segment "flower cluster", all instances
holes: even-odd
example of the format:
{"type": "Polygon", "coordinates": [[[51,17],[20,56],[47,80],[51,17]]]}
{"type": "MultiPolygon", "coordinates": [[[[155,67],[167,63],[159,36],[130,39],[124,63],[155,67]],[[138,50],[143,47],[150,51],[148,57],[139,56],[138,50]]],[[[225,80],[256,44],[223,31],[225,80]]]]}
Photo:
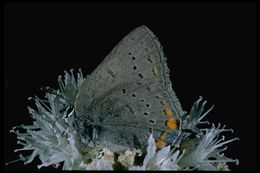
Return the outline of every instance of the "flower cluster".
{"type": "Polygon", "coordinates": [[[38,165],[38,169],[52,165],[57,168],[60,167],[60,163],[64,161],[62,170],[110,170],[117,169],[140,170],[229,170],[227,163],[232,162],[238,163],[238,159],[231,159],[226,157],[223,152],[227,149],[226,144],[239,139],[235,138],[226,141],[224,136],[218,138],[222,132],[228,131],[232,132],[232,129],[227,129],[219,124],[216,127],[213,123],[210,128],[199,128],[198,125],[206,123],[201,121],[213,107],[203,113],[206,101],[201,104],[202,96],[196,101],[187,117],[183,122],[183,128],[192,130],[196,134],[192,137],[188,137],[179,142],[179,146],[168,146],[160,149],[156,147],[152,133],[148,139],[148,146],[146,151],[142,151],[138,149],[127,150],[117,155],[106,148],[93,148],[82,143],[78,135],[73,129],[68,120],[68,109],[74,101],[79,88],[85,79],[82,74],[81,69],[77,74],[77,78],[74,77],[72,69],[70,74],[65,71],[65,75],[58,78],[60,89],[54,90],[49,88],[45,95],[47,99],[43,100],[37,97],[32,98],[35,102],[37,109],[28,107],[30,115],[34,120],[33,125],[23,125],[14,127],[10,132],[17,134],[18,143],[24,147],[15,151],[15,152],[27,150],[32,150],[31,154],[27,156],[19,155],[20,159],[26,164],[32,162],[37,155],[43,164],[38,165]],[[141,158],[138,163],[136,158],[141,158]]]}

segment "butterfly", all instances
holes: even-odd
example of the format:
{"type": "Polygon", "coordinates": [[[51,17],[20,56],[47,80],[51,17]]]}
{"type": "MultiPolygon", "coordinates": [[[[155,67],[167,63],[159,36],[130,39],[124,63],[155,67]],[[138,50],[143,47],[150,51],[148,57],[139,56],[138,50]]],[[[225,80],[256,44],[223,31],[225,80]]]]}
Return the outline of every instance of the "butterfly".
{"type": "Polygon", "coordinates": [[[181,132],[182,118],[185,114],[177,97],[173,90],[169,75],[170,72],[160,43],[152,31],[143,25],[135,29],[123,38],[89,76],[81,86],[76,96],[74,105],[75,113],[73,117],[73,125],[80,137],[83,143],[91,143],[109,148],[112,151],[119,151],[131,148],[145,148],[147,145],[147,139],[152,132],[157,146],[162,147],[174,143],[177,139],[181,132]]]}

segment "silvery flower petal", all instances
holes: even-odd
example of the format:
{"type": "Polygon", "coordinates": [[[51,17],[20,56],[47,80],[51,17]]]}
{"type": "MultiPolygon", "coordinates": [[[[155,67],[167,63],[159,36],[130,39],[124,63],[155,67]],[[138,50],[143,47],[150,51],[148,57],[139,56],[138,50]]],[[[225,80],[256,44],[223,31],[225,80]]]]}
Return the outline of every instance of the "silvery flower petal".
{"type": "Polygon", "coordinates": [[[156,152],[155,153],[156,148],[155,144],[155,140],[152,135],[153,134],[151,134],[148,140],[147,154],[144,159],[143,164],[143,166],[142,166],[144,169],[149,166],[149,162],[151,162],[154,157],[154,156],[156,152]]]}

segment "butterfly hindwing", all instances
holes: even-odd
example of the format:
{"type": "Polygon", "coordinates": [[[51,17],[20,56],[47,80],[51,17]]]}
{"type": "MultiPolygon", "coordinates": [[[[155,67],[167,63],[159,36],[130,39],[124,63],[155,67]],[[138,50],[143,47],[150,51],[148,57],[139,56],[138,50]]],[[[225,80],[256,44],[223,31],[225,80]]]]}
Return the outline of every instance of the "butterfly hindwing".
{"type": "MultiPolygon", "coordinates": [[[[121,135],[127,138],[128,140],[127,146],[133,144],[134,144],[134,139],[141,144],[146,144],[147,138],[152,131],[155,138],[157,140],[162,132],[168,129],[175,130],[179,130],[179,118],[173,106],[173,102],[169,94],[166,90],[154,84],[144,84],[140,86],[132,84],[124,85],[125,90],[117,90],[106,96],[100,99],[93,112],[97,113],[96,119],[95,122],[96,124],[106,128],[106,133],[113,134],[112,131],[117,130],[114,134],[121,135]],[[167,122],[174,119],[176,124],[172,124],[171,126],[167,126],[167,122]],[[105,114],[107,116],[102,116],[105,114]]],[[[141,147],[147,147],[145,145],[141,147]]],[[[112,139],[110,137],[109,141],[112,139]]],[[[106,135],[103,136],[106,138],[106,135]]]]}

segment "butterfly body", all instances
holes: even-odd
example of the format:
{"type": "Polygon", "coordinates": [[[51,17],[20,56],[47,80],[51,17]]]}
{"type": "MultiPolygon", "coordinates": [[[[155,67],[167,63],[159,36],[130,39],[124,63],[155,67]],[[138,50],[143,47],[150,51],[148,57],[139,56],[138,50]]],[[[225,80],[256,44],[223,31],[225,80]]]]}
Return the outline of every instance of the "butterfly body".
{"type": "MultiPolygon", "coordinates": [[[[96,144],[102,145],[114,151],[124,150],[130,148],[145,148],[147,144],[147,140],[152,130],[152,132],[155,138],[161,138],[161,133],[168,130],[179,131],[181,127],[181,118],[184,114],[180,104],[172,88],[169,76],[169,70],[166,63],[166,59],[163,53],[161,45],[152,32],[146,26],[141,26],[134,30],[121,40],[118,44],[95,70],[89,76],[80,88],[75,101],[75,116],[74,124],[82,140],[86,142],[92,141],[96,144]]],[[[171,136],[171,142],[175,142],[171,136]]]]}

